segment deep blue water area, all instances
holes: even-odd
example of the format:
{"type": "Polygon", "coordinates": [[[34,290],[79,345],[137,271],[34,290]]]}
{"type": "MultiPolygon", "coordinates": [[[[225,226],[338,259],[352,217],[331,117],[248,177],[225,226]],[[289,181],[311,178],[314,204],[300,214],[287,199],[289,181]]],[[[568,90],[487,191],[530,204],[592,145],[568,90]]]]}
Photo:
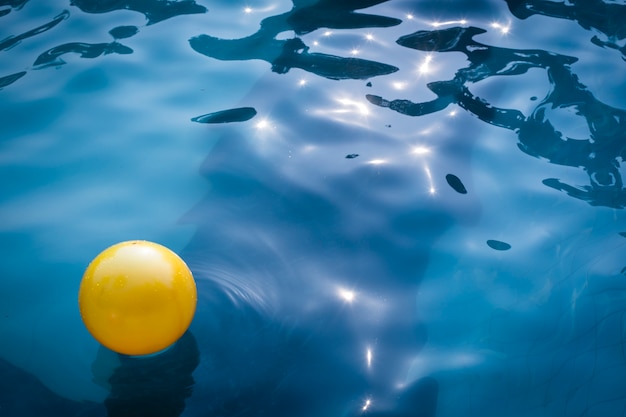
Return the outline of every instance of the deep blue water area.
{"type": "Polygon", "coordinates": [[[626,3],[622,0],[250,0],[85,0],[59,1],[0,0],[0,413],[0,417],[79,416],[207,416],[564,417],[626,416],[626,194],[623,163],[626,156],[626,3]],[[167,351],[148,357],[129,357],[109,351],[92,338],[80,319],[77,290],[88,262],[107,246],[129,239],[148,239],[170,247],[190,265],[198,286],[198,309],[189,331],[167,351]]]}

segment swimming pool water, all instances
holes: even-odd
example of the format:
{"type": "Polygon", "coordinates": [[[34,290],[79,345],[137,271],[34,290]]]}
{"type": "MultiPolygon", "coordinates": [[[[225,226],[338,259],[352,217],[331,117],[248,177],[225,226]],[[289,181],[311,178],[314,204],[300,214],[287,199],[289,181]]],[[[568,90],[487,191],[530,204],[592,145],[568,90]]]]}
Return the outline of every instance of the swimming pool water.
{"type": "Polygon", "coordinates": [[[626,4],[622,1],[481,0],[385,1],[377,0],[177,1],[147,0],[46,2],[0,0],[0,252],[0,416],[468,416],[626,416],[626,225],[622,162],[626,153],[626,4]],[[198,284],[199,304],[190,331],[166,353],[144,358],[121,356],[100,346],[83,327],[77,305],[78,286],[88,261],[107,246],[128,239],[150,239],[172,248],[190,265],[198,284]]]}

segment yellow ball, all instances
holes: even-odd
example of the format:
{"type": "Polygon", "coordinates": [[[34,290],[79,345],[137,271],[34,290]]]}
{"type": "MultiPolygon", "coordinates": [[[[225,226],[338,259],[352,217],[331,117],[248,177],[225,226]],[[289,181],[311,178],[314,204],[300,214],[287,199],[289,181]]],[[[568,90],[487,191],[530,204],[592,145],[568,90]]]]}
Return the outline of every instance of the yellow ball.
{"type": "Polygon", "coordinates": [[[189,327],[194,316],[197,300],[197,290],[191,271],[180,257],[166,247],[147,241],[127,241],[111,246],[99,254],[89,265],[84,274],[79,291],[79,308],[84,323],[89,331],[101,344],[114,351],[128,355],[144,355],[158,352],[168,347],[179,339],[189,327]]]}

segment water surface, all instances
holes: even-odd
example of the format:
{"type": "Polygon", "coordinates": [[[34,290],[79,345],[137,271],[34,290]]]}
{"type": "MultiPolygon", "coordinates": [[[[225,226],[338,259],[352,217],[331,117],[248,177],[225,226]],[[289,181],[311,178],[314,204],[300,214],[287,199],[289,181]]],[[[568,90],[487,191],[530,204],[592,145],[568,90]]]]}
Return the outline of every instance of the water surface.
{"type": "Polygon", "coordinates": [[[351,416],[618,416],[626,414],[625,220],[626,195],[622,178],[626,139],[625,4],[621,2],[486,1],[306,0],[243,3],[226,1],[75,1],[62,4],[17,0],[0,2],[0,171],[3,178],[0,195],[0,416],[127,416],[351,416]],[[150,358],[131,358],[108,351],[91,338],[81,322],[76,299],[81,276],[88,262],[108,245],[127,239],[150,239],[169,246],[188,261],[200,290],[198,310],[189,332],[167,352],[150,358]]]}

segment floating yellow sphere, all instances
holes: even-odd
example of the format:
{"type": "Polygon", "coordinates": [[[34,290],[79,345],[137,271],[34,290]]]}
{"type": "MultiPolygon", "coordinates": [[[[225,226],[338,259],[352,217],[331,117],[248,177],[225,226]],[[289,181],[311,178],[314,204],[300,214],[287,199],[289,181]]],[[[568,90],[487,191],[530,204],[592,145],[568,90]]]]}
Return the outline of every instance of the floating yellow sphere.
{"type": "Polygon", "coordinates": [[[197,300],[197,290],[191,271],[180,257],[166,247],[147,241],[127,241],[111,246],[99,254],[89,265],[84,274],[79,291],[79,308],[84,323],[91,334],[103,345],[116,352],[129,355],[144,355],[158,352],[168,347],[179,339],[189,327],[194,316],[197,300]]]}

